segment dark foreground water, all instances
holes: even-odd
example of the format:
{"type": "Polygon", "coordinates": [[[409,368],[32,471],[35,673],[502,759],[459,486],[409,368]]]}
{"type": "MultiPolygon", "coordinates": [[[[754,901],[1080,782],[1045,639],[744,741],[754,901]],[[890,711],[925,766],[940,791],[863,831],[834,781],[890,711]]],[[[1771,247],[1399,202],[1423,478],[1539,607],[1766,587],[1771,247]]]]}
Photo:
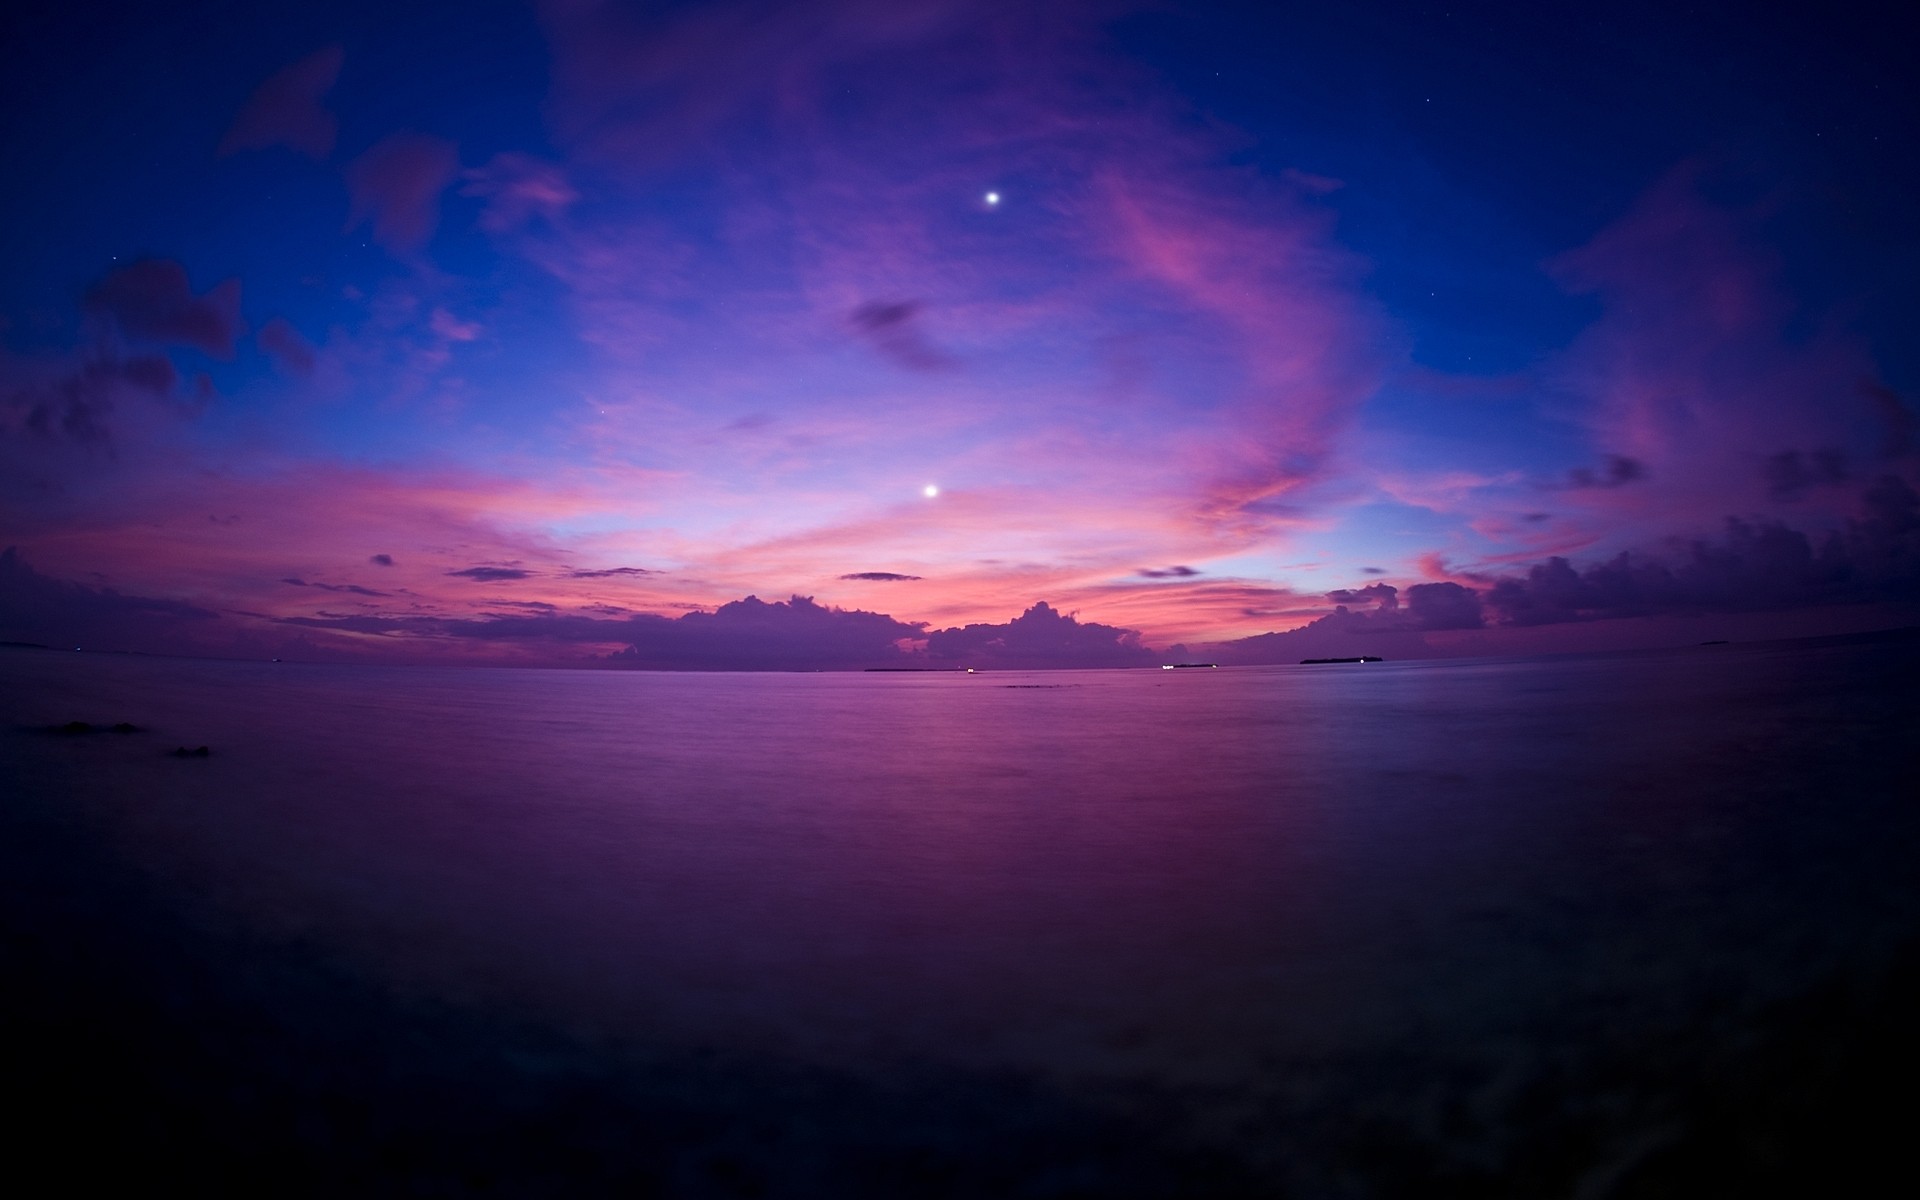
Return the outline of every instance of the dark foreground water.
{"type": "Polygon", "coordinates": [[[1599,1197],[1738,1194],[1762,1184],[1833,1188],[1904,1159],[1911,1093],[1920,970],[1920,640],[1897,638],[1583,658],[1164,672],[729,675],[343,668],[0,651],[7,1077],[18,1147],[78,1183],[108,1173],[324,1195],[1599,1197]],[[69,720],[141,725],[138,733],[49,734],[69,720]]]}

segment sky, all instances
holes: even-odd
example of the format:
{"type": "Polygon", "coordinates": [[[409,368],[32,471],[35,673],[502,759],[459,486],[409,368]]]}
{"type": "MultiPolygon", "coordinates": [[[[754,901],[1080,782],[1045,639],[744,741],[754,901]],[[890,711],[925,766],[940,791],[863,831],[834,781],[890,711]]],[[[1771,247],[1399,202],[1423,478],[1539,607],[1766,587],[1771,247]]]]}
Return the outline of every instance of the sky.
{"type": "Polygon", "coordinates": [[[0,639],[96,649],[315,659],[726,668],[1291,662],[1310,655],[1557,652],[1856,631],[1920,622],[1920,244],[1915,77],[1879,6],[1355,4],[1002,3],[936,0],[32,6],[12,13],[1,86],[0,639]]]}

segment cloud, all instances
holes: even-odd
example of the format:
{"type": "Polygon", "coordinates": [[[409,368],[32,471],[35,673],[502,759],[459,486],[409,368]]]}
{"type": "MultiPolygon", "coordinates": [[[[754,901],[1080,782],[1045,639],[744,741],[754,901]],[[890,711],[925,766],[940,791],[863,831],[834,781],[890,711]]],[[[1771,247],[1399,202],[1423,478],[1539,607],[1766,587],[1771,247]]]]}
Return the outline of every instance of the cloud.
{"type": "Polygon", "coordinates": [[[1734,175],[1727,166],[1692,161],[1667,174],[1586,245],[1553,259],[1549,269],[1569,292],[1597,297],[1602,313],[1547,373],[1549,387],[1586,405],[1582,418],[1593,444],[1613,450],[1601,468],[1574,471],[1563,486],[1571,519],[1615,539],[1645,544],[1674,529],[1697,529],[1727,513],[1786,503],[1818,507],[1823,517],[1838,517],[1848,501],[1844,490],[1822,490],[1847,472],[1907,443],[1911,427],[1904,404],[1878,381],[1867,347],[1835,315],[1801,309],[1784,285],[1785,266],[1765,237],[1774,205],[1728,206],[1707,199],[1734,175]]]}
{"type": "Polygon", "coordinates": [[[1872,379],[1862,379],[1859,384],[1859,390],[1872,404],[1882,424],[1881,458],[1889,461],[1901,459],[1916,451],[1916,417],[1900,395],[1890,388],[1872,379]]]}
{"type": "Polygon", "coordinates": [[[1045,602],[1039,602],[1004,625],[980,623],[935,631],[927,635],[926,653],[930,661],[943,664],[1011,668],[1114,667],[1150,665],[1158,657],[1142,644],[1138,632],[1096,623],[1082,623],[1073,616],[1060,613],[1045,602]]]}
{"type": "Polygon", "coordinates": [[[382,553],[378,553],[371,556],[368,560],[371,564],[386,567],[391,567],[395,565],[395,561],[390,554],[382,553]]]}
{"type": "Polygon", "coordinates": [[[1140,577],[1153,579],[1172,578],[1185,578],[1197,576],[1201,574],[1200,570],[1184,565],[1176,565],[1164,568],[1141,568],[1137,573],[1140,577]]]}
{"type": "Polygon", "coordinates": [[[551,223],[557,222],[580,198],[561,167],[517,152],[500,153],[482,167],[466,170],[461,195],[483,197],[486,201],[479,220],[480,227],[491,233],[502,234],[520,230],[537,217],[551,223]]]}
{"type": "Polygon", "coordinates": [[[0,552],[0,640],[36,642],[61,647],[77,645],[98,649],[178,650],[181,646],[182,626],[204,623],[219,618],[213,611],[175,600],[126,595],[109,588],[96,588],[43,576],[30,567],[14,546],[0,552]]]}
{"type": "Polygon", "coordinates": [[[1648,476],[1646,466],[1636,459],[1617,454],[1607,454],[1603,461],[1603,465],[1599,471],[1586,467],[1575,468],[1569,471],[1566,482],[1559,486],[1574,490],[1599,488],[1606,489],[1615,488],[1643,480],[1648,476]]]}
{"type": "Polygon", "coordinates": [[[935,371],[953,365],[953,360],[933,347],[927,340],[922,329],[922,305],[914,301],[871,301],[858,306],[849,317],[853,328],[878,350],[898,365],[920,371],[935,371]]]}
{"type": "Polygon", "coordinates": [[[329,591],[351,593],[371,597],[388,597],[391,593],[375,590],[356,585],[345,585],[306,581],[293,577],[280,579],[282,583],[294,586],[320,589],[329,591]]]}
{"type": "Polygon", "coordinates": [[[217,359],[232,359],[237,338],[246,328],[240,316],[240,281],[231,278],[199,297],[192,293],[185,267],[172,260],[144,259],[109,274],[86,293],[83,305],[89,313],[109,320],[126,336],[136,340],[191,347],[217,359]]]}
{"type": "Polygon", "coordinates": [[[327,158],[334,146],[338,122],[319,102],[336,82],[344,60],[341,46],[326,47],[270,76],[247,100],[219,144],[218,154],[223,157],[245,150],[259,150],[283,144],[318,161],[327,158]]]}
{"type": "Polygon", "coordinates": [[[975,0],[921,0],[917,3],[794,5],[716,2],[688,10],[651,10],[601,3],[554,3],[540,8],[556,57],[553,112],[559,140],[617,161],[654,166],[707,143],[717,129],[749,111],[793,98],[851,60],[896,56],[915,43],[923,43],[979,15],[975,0]]]}
{"type": "Polygon", "coordinates": [[[1425,631],[1481,628],[1484,622],[1480,597],[1474,590],[1453,582],[1415,584],[1407,589],[1406,611],[1418,629],[1425,631]]]}
{"type": "MultiPolygon", "coordinates": [[[[392,638],[410,642],[462,640],[581,646],[622,646],[597,661],[606,665],[629,668],[684,670],[843,670],[914,662],[912,643],[924,636],[924,629],[881,614],[819,606],[806,596],[770,603],[751,596],[721,606],[715,612],[690,612],[675,618],[639,613],[615,619],[550,612],[537,605],[497,602],[537,610],[529,615],[489,614],[473,618],[334,613],[278,619],[281,625],[392,638]]],[[[624,611],[594,605],[593,612],[624,611]]]]}
{"type": "Polygon", "coordinates": [[[1786,450],[1767,457],[1762,466],[1762,474],[1767,483],[1769,498],[1782,501],[1796,500],[1813,488],[1844,483],[1852,478],[1846,452],[1835,448],[1827,448],[1806,453],[1796,450],[1786,450]]]}
{"type": "Polygon", "coordinates": [[[10,388],[0,383],[0,431],[19,432],[38,439],[63,440],[82,446],[102,447],[113,441],[109,420],[118,400],[127,397],[164,398],[171,395],[180,378],[170,360],[157,355],[94,359],[53,377],[25,381],[10,388]]]}
{"type": "Polygon", "coordinates": [[[849,581],[920,581],[922,576],[889,572],[872,571],[840,575],[839,579],[849,581]]]}
{"type": "Polygon", "coordinates": [[[427,245],[439,221],[439,195],[458,171],[457,147],[446,139],[404,130],[382,139],[349,164],[346,171],[352,206],[346,227],[349,231],[365,222],[371,222],[374,239],[396,256],[408,257],[427,245]]]}
{"type": "Polygon", "coordinates": [[[431,331],[447,343],[470,342],[478,339],[485,329],[476,322],[462,320],[445,308],[436,308],[429,317],[428,326],[431,331]]]}
{"type": "Polygon", "coordinates": [[[1330,216],[1300,193],[1251,197],[1230,174],[1207,165],[1210,146],[1172,142],[1165,161],[1102,171],[1102,232],[1115,254],[1139,279],[1158,285],[1204,338],[1215,356],[1227,349],[1236,368],[1230,402],[1218,412],[1221,433],[1203,445],[1206,479],[1194,515],[1207,525],[1256,534],[1286,516],[1333,473],[1335,444],[1379,382],[1381,349],[1376,317],[1359,289],[1360,267],[1332,240],[1330,216]]]}
{"type": "Polygon", "coordinates": [[[1729,518],[1718,540],[1695,540],[1669,553],[1627,552],[1579,569],[1557,556],[1530,567],[1525,575],[1499,580],[1485,594],[1486,607],[1505,625],[1535,625],[1674,612],[1765,610],[1818,604],[1920,599],[1920,498],[1906,481],[1890,474],[1877,479],[1860,493],[1860,513],[1826,534],[1812,536],[1778,522],[1729,518]]]}
{"type": "Polygon", "coordinates": [[[659,573],[651,569],[627,566],[613,568],[590,570],[572,570],[566,573],[568,578],[594,579],[601,578],[647,576],[659,573]]]}
{"type": "Polygon", "coordinates": [[[1340,608],[1297,629],[1222,643],[1209,648],[1231,663],[1294,662],[1306,657],[1376,654],[1392,657],[1428,657],[1440,650],[1424,636],[1430,632],[1560,625],[1611,619],[1780,611],[1844,604],[1920,603],[1920,494],[1903,478],[1886,474],[1860,492],[1858,513],[1824,534],[1811,535],[1778,522],[1729,518],[1720,537],[1679,543],[1660,551],[1634,550],[1580,568],[1556,555],[1507,577],[1419,584],[1405,590],[1406,604],[1398,603],[1399,590],[1381,583],[1327,594],[1340,608]],[[1353,611],[1345,605],[1370,603],[1372,611],[1353,611]]]}
{"type": "Polygon", "coordinates": [[[922,628],[876,613],[819,606],[809,597],[795,596],[784,602],[767,603],[751,596],[719,607],[714,613],[690,612],[674,620],[634,621],[631,645],[610,660],[620,665],[692,669],[832,669],[898,663],[905,657],[900,643],[924,636],[922,628]]]}
{"type": "Polygon", "coordinates": [[[494,582],[519,580],[531,577],[536,573],[522,568],[486,566],[476,566],[463,569],[446,571],[447,576],[460,577],[482,582],[494,582]]]}
{"type": "Polygon", "coordinates": [[[1327,600],[1335,604],[1348,605],[1374,605],[1383,611],[1393,611],[1399,609],[1398,588],[1384,583],[1375,583],[1356,590],[1338,590],[1327,593],[1327,600]]]}
{"type": "Polygon", "coordinates": [[[1378,655],[1385,657],[1425,657],[1434,653],[1425,636],[1431,632],[1482,628],[1484,621],[1481,599],[1474,590],[1454,582],[1416,584],[1406,589],[1404,605],[1398,598],[1400,589],[1377,583],[1356,591],[1335,591],[1328,598],[1342,603],[1335,611],[1294,630],[1259,635],[1207,647],[1206,651],[1231,664],[1294,663],[1306,658],[1378,655]],[[1370,611],[1354,611],[1343,603],[1355,601],[1373,606],[1370,611]]]}
{"type": "MultiPolygon", "coordinates": [[[[508,606],[536,608],[534,613],[457,618],[432,616],[324,613],[317,616],[279,618],[282,625],[393,638],[419,644],[424,641],[471,641],[621,647],[598,660],[607,665],[632,668],[690,670],[837,670],[911,662],[912,644],[924,635],[924,629],[882,614],[820,606],[807,596],[769,603],[751,595],[708,612],[696,611],[672,618],[651,614],[634,614],[612,619],[554,612],[539,603],[497,602],[508,606]]],[[[617,608],[597,604],[593,613],[623,612],[617,608]]]]}
{"type": "Polygon", "coordinates": [[[304,376],[312,374],[316,361],[315,348],[286,319],[275,317],[268,321],[256,336],[257,344],[284,370],[293,375],[304,376]]]}

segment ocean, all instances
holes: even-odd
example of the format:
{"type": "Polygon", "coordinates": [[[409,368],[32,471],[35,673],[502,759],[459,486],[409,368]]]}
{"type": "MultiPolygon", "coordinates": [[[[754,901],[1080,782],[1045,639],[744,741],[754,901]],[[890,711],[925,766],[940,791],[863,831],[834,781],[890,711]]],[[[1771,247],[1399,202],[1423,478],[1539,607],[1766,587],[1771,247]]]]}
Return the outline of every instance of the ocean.
{"type": "Polygon", "coordinates": [[[1746,1182],[1833,1184],[1891,1157],[1912,1113],[1869,1099],[1881,1083],[1910,1084],[1920,922],[1920,641],[1909,635],[1569,657],[1141,671],[722,674],[311,665],[0,650],[0,827],[13,1083],[37,1115],[21,1135],[77,1183],[100,1171],[317,1195],[1598,1197],[1731,1194],[1746,1182]],[[71,720],[138,731],[52,732],[71,720]]]}

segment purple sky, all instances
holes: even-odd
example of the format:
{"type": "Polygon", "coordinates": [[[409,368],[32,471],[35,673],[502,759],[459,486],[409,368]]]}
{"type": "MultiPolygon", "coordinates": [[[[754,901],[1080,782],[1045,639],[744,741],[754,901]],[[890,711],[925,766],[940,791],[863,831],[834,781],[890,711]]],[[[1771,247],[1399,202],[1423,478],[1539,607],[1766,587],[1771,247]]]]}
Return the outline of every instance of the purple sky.
{"type": "Polygon", "coordinates": [[[1573,15],[1531,6],[1367,4],[1328,13],[1275,6],[872,2],[621,5],[569,0],[544,4],[261,6],[62,7],[27,17],[5,85],[7,275],[0,285],[0,549],[0,639],[220,654],[695,667],[1152,664],[1174,650],[1230,662],[1608,648],[1888,627],[1920,619],[1915,82],[1869,8],[1757,18],[1748,6],[1625,5],[1573,15]]]}

